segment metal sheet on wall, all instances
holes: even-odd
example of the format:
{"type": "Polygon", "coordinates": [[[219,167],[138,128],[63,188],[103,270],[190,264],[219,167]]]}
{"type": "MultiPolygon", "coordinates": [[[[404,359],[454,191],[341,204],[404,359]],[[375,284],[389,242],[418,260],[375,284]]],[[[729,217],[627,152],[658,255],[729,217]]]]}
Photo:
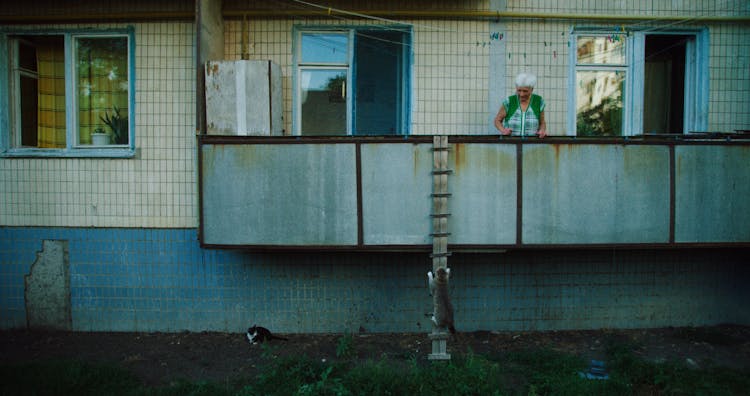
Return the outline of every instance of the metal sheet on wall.
{"type": "Polygon", "coordinates": [[[203,243],[208,244],[233,245],[357,245],[357,213],[356,152],[354,144],[296,144],[292,145],[258,144],[254,145],[203,145],[202,169],[203,243]]]}
{"type": "Polygon", "coordinates": [[[747,160],[750,156],[750,146],[738,146],[730,147],[714,145],[704,146],[676,146],[675,154],[675,242],[745,242],[750,240],[750,165],[747,160]]]}
{"type": "Polygon", "coordinates": [[[516,155],[516,145],[481,144],[458,143],[451,146],[450,165],[454,172],[449,181],[449,187],[451,194],[449,205],[452,215],[449,221],[450,242],[457,244],[514,244],[516,240],[517,166],[516,155]]]}
{"type": "Polygon", "coordinates": [[[431,244],[431,224],[430,220],[432,183],[432,153],[430,144],[417,144],[403,143],[394,144],[385,143],[381,144],[366,144],[361,146],[362,176],[362,208],[364,245],[373,245],[431,244]]]}
{"type": "Polygon", "coordinates": [[[522,243],[527,244],[578,244],[635,243],[668,243],[670,220],[669,146],[624,145],[551,144],[547,145],[529,145],[523,147],[523,193],[522,204],[523,228],[522,243]]]}

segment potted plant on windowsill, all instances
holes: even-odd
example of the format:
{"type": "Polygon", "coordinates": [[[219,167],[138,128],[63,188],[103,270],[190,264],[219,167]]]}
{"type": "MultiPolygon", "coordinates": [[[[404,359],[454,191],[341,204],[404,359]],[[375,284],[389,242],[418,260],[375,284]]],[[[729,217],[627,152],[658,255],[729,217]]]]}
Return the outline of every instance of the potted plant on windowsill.
{"type": "Polygon", "coordinates": [[[113,139],[115,144],[128,144],[128,120],[127,115],[123,116],[120,114],[120,110],[117,106],[113,106],[113,111],[111,116],[109,112],[105,112],[104,116],[99,118],[111,129],[113,139]]]}
{"type": "Polygon", "coordinates": [[[92,144],[97,146],[104,145],[110,145],[110,136],[106,133],[102,127],[97,127],[91,134],[92,144]]]}

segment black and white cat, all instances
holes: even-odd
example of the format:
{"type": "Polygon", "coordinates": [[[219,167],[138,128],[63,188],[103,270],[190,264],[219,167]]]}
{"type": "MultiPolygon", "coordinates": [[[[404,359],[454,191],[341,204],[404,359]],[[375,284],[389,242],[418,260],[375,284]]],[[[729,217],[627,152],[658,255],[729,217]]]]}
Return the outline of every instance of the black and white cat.
{"type": "Polygon", "coordinates": [[[272,334],[270,330],[260,326],[254,325],[248,329],[246,335],[249,342],[254,345],[260,343],[273,340],[289,340],[283,337],[272,334]]]}

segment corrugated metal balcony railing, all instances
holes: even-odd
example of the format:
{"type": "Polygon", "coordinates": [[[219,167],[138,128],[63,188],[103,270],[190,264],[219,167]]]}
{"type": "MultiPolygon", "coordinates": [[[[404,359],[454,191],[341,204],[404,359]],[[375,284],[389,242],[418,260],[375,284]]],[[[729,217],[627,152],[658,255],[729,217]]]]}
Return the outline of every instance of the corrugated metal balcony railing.
{"type": "MultiPolygon", "coordinates": [[[[750,246],[750,141],[731,139],[580,139],[568,138],[526,139],[491,136],[449,136],[448,169],[449,244],[452,250],[492,250],[533,247],[613,246],[617,247],[750,246]]],[[[432,246],[433,141],[431,135],[404,138],[356,137],[345,138],[204,136],[199,136],[200,164],[200,235],[203,246],[266,249],[378,250],[429,250],[432,246]]]]}

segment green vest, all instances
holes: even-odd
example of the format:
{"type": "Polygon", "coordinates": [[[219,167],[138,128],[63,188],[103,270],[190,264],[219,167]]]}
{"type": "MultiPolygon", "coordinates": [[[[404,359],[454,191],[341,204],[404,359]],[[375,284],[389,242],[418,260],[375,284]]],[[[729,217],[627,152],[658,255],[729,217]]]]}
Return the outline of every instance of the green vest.
{"type": "MultiPolygon", "coordinates": [[[[520,105],[519,99],[517,95],[513,95],[508,98],[509,100],[509,107],[506,111],[506,115],[504,121],[506,122],[509,120],[519,107],[520,105]]],[[[540,118],[542,98],[538,95],[532,94],[530,98],[530,106],[532,110],[538,119],[540,118]]]]}

